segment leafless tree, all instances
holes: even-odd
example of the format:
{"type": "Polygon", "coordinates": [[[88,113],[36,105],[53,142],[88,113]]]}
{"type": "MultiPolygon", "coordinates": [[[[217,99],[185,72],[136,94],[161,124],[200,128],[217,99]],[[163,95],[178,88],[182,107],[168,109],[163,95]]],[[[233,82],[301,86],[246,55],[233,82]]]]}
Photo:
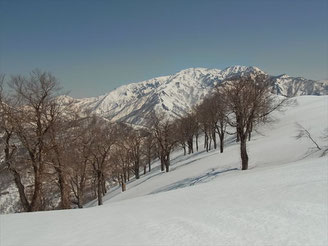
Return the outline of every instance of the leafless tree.
{"type": "MultiPolygon", "coordinates": [[[[119,123],[118,132],[118,136],[120,136],[117,141],[115,149],[113,155],[114,173],[118,181],[121,186],[123,193],[126,189],[126,184],[130,179],[130,174],[131,170],[136,172],[136,169],[139,170],[140,160],[140,150],[138,146],[134,146],[134,141],[129,142],[130,139],[136,137],[136,136],[131,137],[131,133],[134,134],[134,129],[127,125],[123,123],[119,123]]],[[[137,141],[137,145],[139,145],[139,141],[137,141]]],[[[138,173],[139,176],[139,172],[138,173]]]]}
{"type": "Polygon", "coordinates": [[[164,113],[160,113],[158,114],[154,113],[151,118],[150,122],[149,123],[150,129],[156,140],[158,148],[158,152],[161,163],[161,171],[164,171],[164,167],[166,172],[169,172],[170,164],[170,155],[177,142],[177,140],[175,136],[175,126],[172,121],[170,121],[164,113]]]}
{"type": "Polygon", "coordinates": [[[92,158],[91,162],[95,174],[98,205],[102,205],[103,203],[102,197],[104,196],[107,191],[105,185],[106,177],[112,172],[112,168],[110,165],[111,150],[116,142],[117,141],[116,128],[115,124],[105,121],[105,120],[94,117],[94,121],[92,129],[90,129],[93,136],[92,146],[91,153],[92,158]]]}
{"type": "Polygon", "coordinates": [[[204,135],[204,148],[205,148],[207,152],[212,149],[211,148],[211,143],[213,139],[214,142],[214,146],[216,149],[215,128],[215,124],[213,121],[213,117],[214,109],[212,104],[213,102],[214,101],[209,98],[205,98],[203,102],[195,107],[195,111],[196,119],[200,128],[204,135]]]}
{"type": "Polygon", "coordinates": [[[186,147],[188,147],[188,154],[194,153],[194,136],[195,138],[197,134],[198,136],[198,123],[196,119],[196,115],[193,113],[187,113],[186,116],[176,119],[176,134],[178,141],[183,148],[184,150],[184,154],[186,154],[186,147]]]}
{"type": "Polygon", "coordinates": [[[72,148],[76,146],[75,145],[76,138],[74,135],[74,130],[79,122],[80,118],[73,118],[74,112],[65,107],[62,105],[58,109],[57,116],[55,116],[59,119],[55,122],[54,126],[49,129],[49,152],[48,157],[53,166],[53,167],[57,174],[57,181],[60,191],[60,198],[61,196],[60,207],[62,209],[67,209],[71,208],[71,201],[70,196],[72,191],[70,184],[70,177],[72,170],[74,160],[75,161],[72,157],[76,151],[72,148]],[[71,151],[67,150],[71,149],[71,151]]]}
{"type": "Polygon", "coordinates": [[[132,128],[130,128],[127,137],[125,144],[125,146],[129,154],[130,158],[130,159],[133,163],[133,171],[136,179],[140,178],[140,173],[141,158],[142,152],[141,148],[142,142],[142,136],[139,131],[132,128]]]}
{"type": "Polygon", "coordinates": [[[143,137],[142,150],[143,156],[145,157],[146,163],[144,164],[148,165],[148,170],[150,173],[151,169],[151,164],[154,158],[155,160],[156,156],[156,148],[155,139],[151,132],[147,130],[143,130],[142,133],[143,137]]]}
{"type": "Polygon", "coordinates": [[[187,154],[186,147],[187,149],[187,145],[186,141],[187,143],[186,137],[184,133],[184,132],[181,131],[181,129],[183,129],[182,123],[181,119],[180,121],[176,122],[177,126],[177,129],[180,129],[176,131],[176,136],[177,142],[182,148],[184,152],[184,156],[185,155],[187,154]]]}
{"type": "Polygon", "coordinates": [[[4,159],[0,167],[0,171],[8,170],[13,176],[15,184],[17,188],[19,193],[20,201],[25,212],[31,210],[30,204],[26,195],[24,185],[22,181],[22,178],[17,166],[15,164],[15,155],[17,151],[17,147],[14,141],[15,136],[14,133],[14,129],[13,125],[9,122],[9,115],[12,115],[13,108],[9,99],[4,95],[3,86],[5,79],[5,75],[0,75],[0,134],[1,146],[3,150],[4,155],[4,159]]]}
{"type": "Polygon", "coordinates": [[[248,157],[246,143],[248,137],[253,127],[260,122],[264,122],[268,119],[268,115],[275,110],[281,108],[286,101],[286,99],[280,100],[271,93],[267,76],[260,74],[252,74],[248,76],[239,76],[231,78],[220,85],[219,90],[224,96],[227,108],[232,114],[228,121],[230,125],[236,128],[240,141],[240,149],[242,164],[242,170],[248,170],[248,157]]]}
{"type": "Polygon", "coordinates": [[[220,91],[216,91],[212,96],[211,101],[212,101],[213,109],[214,109],[212,113],[213,115],[212,117],[216,133],[218,134],[220,142],[220,152],[222,153],[224,149],[224,139],[225,137],[228,120],[228,111],[226,105],[224,96],[220,91]]]}
{"type": "Polygon", "coordinates": [[[128,169],[129,163],[128,154],[120,148],[116,148],[112,156],[113,162],[113,168],[114,166],[113,172],[113,176],[116,176],[117,181],[121,187],[122,191],[122,192],[126,191],[126,184],[128,180],[128,173],[129,167],[128,169]]]}
{"type": "Polygon", "coordinates": [[[85,201],[87,184],[92,185],[92,174],[94,171],[94,159],[92,153],[93,149],[93,145],[97,136],[92,133],[94,133],[93,129],[95,120],[91,118],[85,118],[79,125],[75,132],[76,138],[73,147],[76,153],[76,158],[74,162],[73,169],[73,174],[71,177],[71,182],[73,189],[74,194],[77,200],[78,206],[81,208],[85,201]]]}
{"type": "Polygon", "coordinates": [[[43,195],[43,188],[44,176],[48,162],[47,156],[49,149],[50,130],[54,127],[58,119],[58,106],[56,98],[60,89],[57,81],[55,77],[49,73],[41,72],[36,70],[31,73],[29,77],[17,76],[13,76],[9,83],[11,90],[10,97],[10,103],[6,104],[2,104],[7,123],[11,126],[16,138],[27,153],[27,162],[33,170],[33,193],[32,197],[29,201],[26,195],[22,200],[26,189],[20,189],[21,201],[26,204],[24,206],[27,211],[35,211],[42,210],[44,206],[43,202],[45,199],[43,195]]]}

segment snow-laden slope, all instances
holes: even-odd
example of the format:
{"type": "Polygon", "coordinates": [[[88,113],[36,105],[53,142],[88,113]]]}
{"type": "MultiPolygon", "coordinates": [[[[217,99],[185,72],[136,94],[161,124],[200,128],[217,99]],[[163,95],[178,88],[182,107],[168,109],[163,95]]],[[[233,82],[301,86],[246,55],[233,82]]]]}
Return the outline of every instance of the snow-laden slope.
{"type": "Polygon", "coordinates": [[[328,81],[318,81],[310,80],[300,77],[291,77],[285,74],[277,76],[272,76],[271,78],[274,89],[274,91],[278,94],[291,97],[293,96],[308,95],[326,95],[328,91],[328,81]]]}
{"type": "MultiPolygon", "coordinates": [[[[102,96],[82,99],[73,99],[77,108],[81,110],[86,110],[97,114],[115,121],[123,121],[139,125],[145,124],[151,111],[166,111],[168,115],[174,117],[183,115],[191,110],[194,105],[198,103],[212,90],[214,86],[220,83],[225,79],[231,76],[253,73],[265,73],[256,67],[238,66],[232,66],[223,70],[202,68],[192,68],[183,70],[173,75],[160,77],[137,83],[134,83],[122,86],[102,96]]],[[[285,74],[280,76],[271,76],[272,85],[275,93],[289,96],[302,95],[327,94],[328,90],[328,83],[290,77],[285,74]]]]}
{"type": "Polygon", "coordinates": [[[283,113],[275,113],[276,120],[272,125],[261,127],[248,146],[250,154],[250,170],[240,171],[239,149],[237,144],[229,139],[224,153],[220,154],[216,151],[196,153],[190,156],[182,156],[180,152],[174,153],[171,173],[160,173],[155,167],[152,172],[129,184],[126,192],[122,193],[115,189],[109,193],[104,206],[76,210],[4,215],[0,215],[0,245],[176,245],[327,245],[328,211],[328,157],[320,157],[322,151],[314,152],[312,143],[307,139],[295,140],[298,131],[295,122],[299,123],[308,129],[322,147],[328,143],[320,137],[328,124],[328,97],[303,96],[297,98],[297,105],[290,107],[283,113]]]}

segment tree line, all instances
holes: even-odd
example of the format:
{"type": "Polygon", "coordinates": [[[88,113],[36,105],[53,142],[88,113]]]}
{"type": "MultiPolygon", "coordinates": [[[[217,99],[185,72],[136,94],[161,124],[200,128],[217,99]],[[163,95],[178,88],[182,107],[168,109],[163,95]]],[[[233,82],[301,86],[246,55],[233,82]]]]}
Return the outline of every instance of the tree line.
{"type": "Polygon", "coordinates": [[[174,149],[181,147],[185,155],[199,151],[199,140],[202,135],[205,151],[218,148],[222,154],[224,150],[224,141],[227,134],[236,136],[236,141],[240,142],[241,170],[247,170],[248,166],[247,141],[258,124],[268,122],[270,113],[282,107],[285,101],[273,96],[268,78],[261,74],[233,77],[220,84],[212,93],[185,115],[173,120],[164,113],[151,112],[145,125],[137,128],[122,122],[114,122],[86,112],[81,113],[66,97],[60,96],[61,89],[57,80],[52,74],[35,70],[28,76],[12,76],[8,82],[8,89],[4,89],[5,76],[0,76],[0,161],[1,159],[0,172],[11,177],[18,191],[20,204],[16,211],[36,211],[77,207],[81,208],[89,201],[96,198],[99,206],[103,204],[103,197],[111,186],[119,184],[123,193],[131,178],[139,179],[141,174],[151,171],[153,161],[159,159],[161,171],[170,172],[170,155],[174,149]]]}

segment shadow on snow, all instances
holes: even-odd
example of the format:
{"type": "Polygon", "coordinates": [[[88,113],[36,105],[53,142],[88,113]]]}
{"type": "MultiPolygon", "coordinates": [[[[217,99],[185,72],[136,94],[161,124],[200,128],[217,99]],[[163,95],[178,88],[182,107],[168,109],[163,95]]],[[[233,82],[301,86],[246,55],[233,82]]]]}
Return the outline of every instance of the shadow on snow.
{"type": "Polygon", "coordinates": [[[166,186],[156,190],[150,193],[151,194],[155,194],[157,193],[169,191],[186,187],[195,185],[196,184],[209,182],[210,181],[220,174],[227,172],[232,171],[238,170],[238,168],[231,168],[229,169],[215,171],[215,169],[212,169],[211,171],[199,176],[188,178],[182,180],[166,186]]]}

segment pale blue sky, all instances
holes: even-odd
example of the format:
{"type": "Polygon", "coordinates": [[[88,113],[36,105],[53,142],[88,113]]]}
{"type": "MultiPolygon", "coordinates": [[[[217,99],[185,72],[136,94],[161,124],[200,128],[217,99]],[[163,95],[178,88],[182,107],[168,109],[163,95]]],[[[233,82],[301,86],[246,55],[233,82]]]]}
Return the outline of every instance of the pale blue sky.
{"type": "Polygon", "coordinates": [[[277,75],[282,73],[314,79],[328,79],[328,0],[295,1],[263,0],[244,1],[240,0],[225,1],[197,0],[154,0],[150,1],[136,0],[107,1],[103,0],[55,0],[31,1],[0,0],[0,72],[8,74],[26,74],[35,68],[51,71],[60,81],[65,90],[70,90],[72,96],[79,97],[94,96],[103,94],[123,84],[140,81],[158,76],[171,74],[185,68],[194,67],[224,68],[231,65],[254,65],[271,74],[277,75]]]}

